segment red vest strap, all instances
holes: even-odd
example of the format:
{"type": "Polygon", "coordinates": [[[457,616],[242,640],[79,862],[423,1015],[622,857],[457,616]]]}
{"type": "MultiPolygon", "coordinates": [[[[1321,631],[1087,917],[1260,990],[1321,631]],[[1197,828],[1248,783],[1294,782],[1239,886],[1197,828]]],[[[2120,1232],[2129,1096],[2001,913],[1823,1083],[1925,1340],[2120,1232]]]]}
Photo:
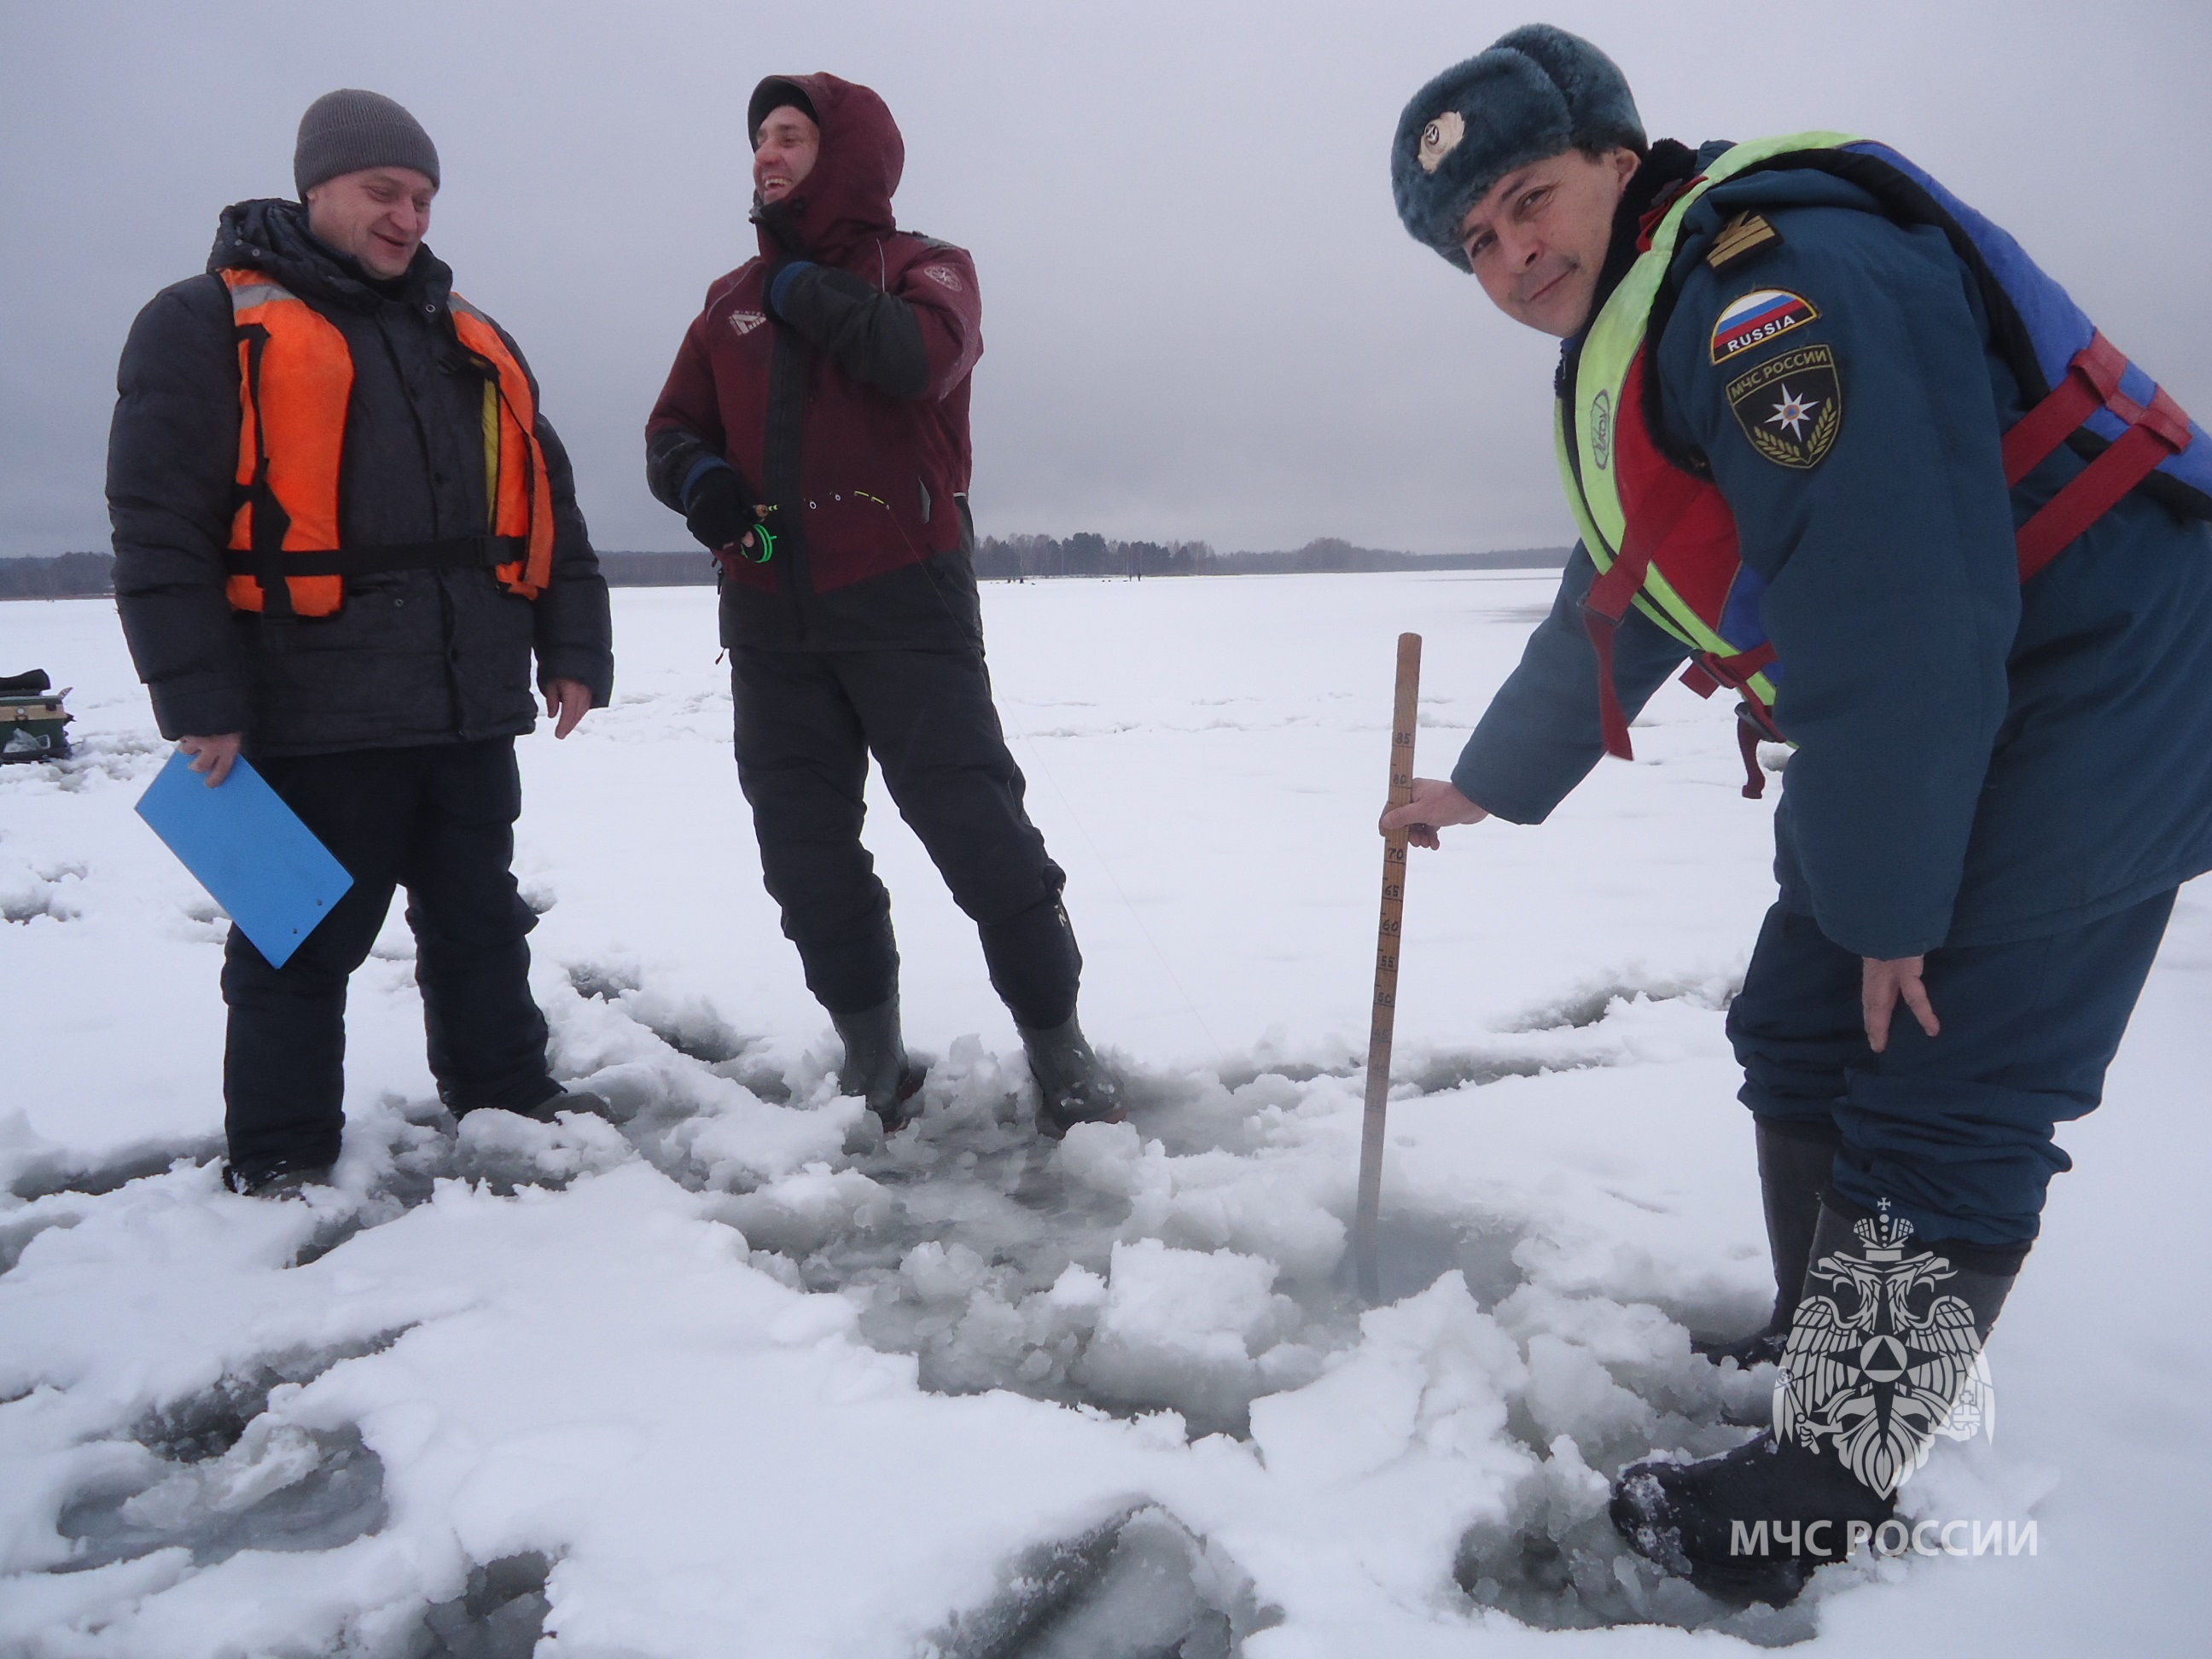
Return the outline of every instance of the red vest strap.
{"type": "Polygon", "coordinates": [[[1759,758],[1759,747],[1764,734],[1753,720],[1740,711],[1737,727],[1740,752],[1746,769],[1746,781],[1741,792],[1744,798],[1756,800],[1764,797],[1764,771],[1759,758]]]}
{"type": "Polygon", "coordinates": [[[2121,377],[2128,364],[2124,356],[2100,332],[2069,363],[2068,374],[2057,386],[2003,435],[2002,453],[2008,485],[2015,485],[2054,451],[2097,410],[2118,394],[2121,377]]]}
{"type": "Polygon", "coordinates": [[[2185,416],[2161,389],[2149,409],[2122,436],[2039,511],[2017,536],[2020,580],[2026,582],[2172,454],[2179,453],[2191,441],[2185,416]]]}
{"type": "MultiPolygon", "coordinates": [[[[1653,469],[1645,487],[1629,503],[1624,543],[1612,565],[1594,581],[1583,603],[1583,619],[1598,658],[1601,725],[1606,752],[1624,760],[1634,758],[1627,724],[1618,697],[1613,675],[1614,634],[1647,579],[1655,555],[1668,541],[1708,486],[1668,465],[1653,469]]],[[[1632,374],[1624,404],[1628,404],[1638,380],[1632,374]]]]}
{"type": "Polygon", "coordinates": [[[2150,405],[2142,405],[2119,390],[2129,361],[2100,332],[2071,362],[2066,379],[2005,434],[2003,453],[2008,483],[2016,484],[2058,447],[2100,406],[2128,423],[2128,430],[2038,511],[2019,532],[2017,540],[2019,577],[2024,584],[2172,454],[2183,452],[2192,440],[2187,416],[2163,389],[2156,389],[2150,405]]]}
{"type": "Polygon", "coordinates": [[[1712,666],[1727,683],[1739,687],[1774,663],[1778,658],[1778,650],[1770,641],[1747,652],[1711,659],[1712,666]]]}
{"type": "Polygon", "coordinates": [[[1723,657],[1707,653],[1694,659],[1680,677],[1682,683],[1702,697],[1709,697],[1724,684],[1742,694],[1737,707],[1737,737],[1747,779],[1741,793],[1748,799],[1763,799],[1765,775],[1759,760],[1758,747],[1762,741],[1787,742],[1773,719],[1771,710],[1748,685],[1751,679],[1778,660],[1778,650],[1770,641],[1749,651],[1723,657]]]}
{"type": "Polygon", "coordinates": [[[1638,557],[1624,550],[1610,567],[1594,581],[1583,603],[1583,617],[1597,659],[1601,731],[1606,753],[1620,758],[1633,759],[1626,718],[1618,697],[1613,669],[1615,633],[1635,595],[1641,590],[1650,568],[1651,541],[1644,541],[1638,557]]]}
{"type": "Polygon", "coordinates": [[[1587,601],[1583,611],[1586,630],[1593,646],[1598,665],[1601,726],[1605,752],[1619,758],[1634,758],[1624,712],[1619,701],[1614,678],[1614,640],[1619,617],[1606,617],[1587,601]]]}
{"type": "Polygon", "coordinates": [[[1775,662],[1778,657],[1778,649],[1770,641],[1750,651],[1725,656],[1704,652],[1693,659],[1679,677],[1681,683],[1702,698],[1709,698],[1724,685],[1751,696],[1747,682],[1775,662]]]}

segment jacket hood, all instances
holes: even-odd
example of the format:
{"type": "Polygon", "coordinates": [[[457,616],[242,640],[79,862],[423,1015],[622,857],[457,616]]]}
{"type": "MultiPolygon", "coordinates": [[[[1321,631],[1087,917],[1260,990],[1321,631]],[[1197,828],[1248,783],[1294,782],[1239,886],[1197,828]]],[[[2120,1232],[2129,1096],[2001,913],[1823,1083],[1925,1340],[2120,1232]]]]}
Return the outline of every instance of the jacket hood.
{"type": "Polygon", "coordinates": [[[889,234],[896,228],[891,200],[903,173],[903,138],[884,101],[872,89],[823,72],[810,75],[767,76],[749,100],[749,112],[763,116],[794,88],[810,106],[821,133],[819,156],[813,169],[793,191],[776,204],[762,204],[757,194],[751,216],[759,229],[761,252],[769,259],[799,252],[839,258],[867,239],[889,234]]]}
{"type": "Polygon", "coordinates": [[[406,274],[387,283],[373,280],[356,261],[333,252],[311,234],[304,205],[281,198],[258,198],[233,204],[222,210],[206,270],[211,273],[239,265],[263,270],[295,295],[366,308],[386,298],[434,304],[443,313],[450,298],[451,270],[425,246],[420,246],[406,274]]]}

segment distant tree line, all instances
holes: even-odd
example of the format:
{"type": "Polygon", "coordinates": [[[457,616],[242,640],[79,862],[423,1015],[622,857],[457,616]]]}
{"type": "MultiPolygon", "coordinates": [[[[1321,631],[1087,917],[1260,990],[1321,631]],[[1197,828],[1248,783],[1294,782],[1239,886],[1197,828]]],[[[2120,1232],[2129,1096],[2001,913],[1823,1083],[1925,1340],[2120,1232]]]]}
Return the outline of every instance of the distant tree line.
{"type": "Polygon", "coordinates": [[[0,558],[0,599],[31,599],[106,595],[112,592],[112,554],[106,551],[74,551],[50,556],[0,558]]]}
{"type": "MultiPolygon", "coordinates": [[[[1480,568],[1557,568],[1564,564],[1568,549],[1554,548],[1453,555],[1423,555],[1358,547],[1339,538],[1319,538],[1293,551],[1218,553],[1205,542],[1109,541],[1097,533],[1082,532],[1061,539],[1037,534],[983,538],[976,549],[975,574],[983,580],[1024,580],[1064,577],[1141,577],[1480,568]]],[[[102,551],[76,551],[49,556],[0,558],[0,599],[100,596],[112,593],[112,554],[102,551]]],[[[616,586],[707,586],[714,582],[714,562],[702,551],[674,552],[604,551],[599,556],[607,580],[616,586]]]]}
{"type": "Polygon", "coordinates": [[[1036,534],[983,538],[978,542],[975,561],[975,574],[981,580],[1026,580],[1052,577],[1158,576],[1191,574],[1217,557],[1211,547],[1203,542],[1170,543],[1111,541],[1095,532],[1079,532],[1063,538],[1036,534]]]}
{"type": "Polygon", "coordinates": [[[975,571],[982,580],[1033,580],[1056,577],[1132,577],[1563,567],[1570,550],[1563,547],[1450,555],[1426,555],[1360,547],[1338,538],[1318,538],[1293,551],[1218,553],[1205,542],[1109,541],[1097,533],[1082,532],[1063,538],[1034,534],[981,538],[976,550],[975,571]]]}
{"type": "Polygon", "coordinates": [[[702,548],[674,552],[601,551],[599,556],[604,574],[611,586],[713,586],[717,568],[714,558],[702,548]]]}

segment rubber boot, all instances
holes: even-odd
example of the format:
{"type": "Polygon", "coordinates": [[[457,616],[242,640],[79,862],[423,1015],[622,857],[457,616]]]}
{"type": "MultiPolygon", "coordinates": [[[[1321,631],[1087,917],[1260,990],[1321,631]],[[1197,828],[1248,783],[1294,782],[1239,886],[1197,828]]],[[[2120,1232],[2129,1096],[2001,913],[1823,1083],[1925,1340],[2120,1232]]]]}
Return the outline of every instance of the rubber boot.
{"type": "Polygon", "coordinates": [[[1037,1123],[1039,1133],[1056,1139],[1078,1122],[1119,1122],[1127,1115],[1120,1084],[1109,1072],[1083,1035],[1077,1017],[1073,1014],[1060,1025],[1043,1029],[1018,1028],[1040,1094],[1037,1123]]]}
{"type": "Polygon", "coordinates": [[[1739,1339],[1693,1339],[1692,1350],[1718,1364],[1731,1358],[1743,1369],[1780,1361],[1797,1303],[1803,1290],[1815,1231],[1841,1139],[1832,1121],[1774,1121],[1762,1115],[1754,1118],[1758,1165],[1776,1294],[1769,1321],[1758,1331],[1739,1339]]]}
{"type": "Polygon", "coordinates": [[[899,1000],[896,994],[883,1003],[856,1013],[832,1014],[833,1024],[844,1044],[844,1055],[839,1071],[841,1093],[860,1096],[880,1121],[886,1134],[897,1132],[917,1115],[908,1105],[920,1091],[925,1073],[911,1063],[902,1038],[899,1000]]]}
{"type": "Polygon", "coordinates": [[[275,1200],[305,1197],[309,1188],[332,1185],[334,1164],[296,1164],[281,1162],[250,1170],[242,1170],[226,1162],[221,1173],[224,1186],[239,1195],[275,1200]]]}
{"type": "Polygon", "coordinates": [[[1798,1595],[1818,1567],[1878,1544],[1875,1532],[1894,1516],[1897,1490],[1924,1462],[1936,1434],[1964,1440],[1977,1432],[1989,1399],[1980,1351],[2017,1274],[2027,1246],[1990,1249],[1943,1240],[1930,1247],[1911,1238],[1910,1224],[1831,1202],[1822,1206],[1803,1296],[1796,1310],[1775,1396],[1775,1426],[1727,1455],[1684,1465],[1650,1461],[1627,1468],[1614,1484],[1609,1516],[1631,1548],[1709,1594],[1733,1602],[1784,1605],[1798,1595]]]}
{"type": "Polygon", "coordinates": [[[520,1109],[519,1115],[544,1124],[553,1124],[562,1114],[572,1112],[595,1116],[611,1122],[619,1121],[617,1112],[612,1104],[602,1097],[586,1091],[562,1091],[549,1097],[532,1108],[520,1109]]]}

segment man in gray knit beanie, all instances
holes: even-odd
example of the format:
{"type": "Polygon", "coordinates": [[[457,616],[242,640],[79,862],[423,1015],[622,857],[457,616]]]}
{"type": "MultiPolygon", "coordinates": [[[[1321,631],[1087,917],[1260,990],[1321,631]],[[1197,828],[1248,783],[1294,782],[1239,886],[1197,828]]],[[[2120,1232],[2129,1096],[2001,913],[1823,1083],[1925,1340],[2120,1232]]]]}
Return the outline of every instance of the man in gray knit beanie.
{"type": "Polygon", "coordinates": [[[338,175],[380,167],[404,167],[425,175],[434,191],[440,185],[439,154],[428,135],[408,110],[393,100],[372,91],[348,88],[325,93],[308,106],[299,125],[294,165],[295,185],[303,203],[312,189],[338,175]]]}
{"type": "Polygon", "coordinates": [[[607,589],[576,502],[572,470],[518,342],[453,290],[453,271],[424,242],[441,173],[436,147],[406,109],[376,93],[348,88],[317,99],[301,120],[294,167],[301,200],[260,198],[223,208],[204,270],[158,294],[135,322],[119,365],[108,472],[118,611],[159,723],[214,788],[244,763],[288,805],[349,875],[353,884],[274,960],[238,928],[227,941],[221,985],[228,1015],[222,1086],[228,1185],[240,1194],[276,1198],[334,1181],[344,1132],[345,996],[399,888],[406,889],[433,1077],[450,1112],[507,1111],[544,1121],[606,1103],[563,1091],[549,1069],[546,1022],[528,987],[530,910],[516,895],[512,829],[523,805],[515,747],[543,709],[560,738],[610,696],[612,667],[607,589]]]}
{"type": "Polygon", "coordinates": [[[438,153],[426,131],[404,106],[380,94],[358,89],[339,89],[315,100],[301,118],[295,149],[294,176],[314,236],[330,249],[356,261],[373,279],[396,280],[409,270],[426,234],[440,177],[438,153]]]}

